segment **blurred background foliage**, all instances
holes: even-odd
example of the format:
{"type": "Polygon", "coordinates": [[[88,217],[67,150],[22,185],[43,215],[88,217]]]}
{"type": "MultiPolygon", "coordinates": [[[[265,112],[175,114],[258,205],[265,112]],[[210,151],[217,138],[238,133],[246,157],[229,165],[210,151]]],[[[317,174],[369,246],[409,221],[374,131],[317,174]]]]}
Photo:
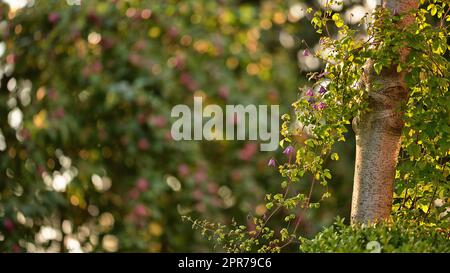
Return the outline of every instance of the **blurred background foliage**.
{"type": "MultiPolygon", "coordinates": [[[[59,252],[123,251],[154,252],[211,250],[207,242],[188,224],[181,222],[181,214],[228,224],[234,219],[244,223],[249,215],[264,215],[264,193],[279,187],[279,172],[266,166],[269,158],[282,152],[260,152],[258,143],[246,141],[172,141],[170,135],[170,109],[177,104],[193,105],[193,95],[202,96],[207,104],[279,104],[283,114],[297,97],[298,87],[307,84],[306,72],[320,70],[321,64],[313,55],[303,53],[306,48],[313,52],[319,37],[311,27],[305,8],[320,8],[326,1],[257,1],[159,0],[153,1],[123,0],[107,1],[55,0],[43,1],[9,0],[0,4],[0,252],[46,251],[59,252]]],[[[336,215],[349,215],[353,173],[353,142],[337,147],[345,157],[329,166],[335,173],[330,187],[333,197],[302,224],[301,233],[309,238],[331,222],[336,215]]],[[[376,5],[374,0],[361,1],[344,1],[345,6],[337,6],[349,23],[355,22],[376,5]]]]}

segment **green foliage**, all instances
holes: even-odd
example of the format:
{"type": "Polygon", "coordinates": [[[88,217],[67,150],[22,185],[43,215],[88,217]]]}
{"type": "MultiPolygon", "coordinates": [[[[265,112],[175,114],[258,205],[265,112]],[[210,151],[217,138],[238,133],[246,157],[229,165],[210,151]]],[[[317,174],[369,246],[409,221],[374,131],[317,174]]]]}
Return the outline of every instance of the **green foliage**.
{"type": "Polygon", "coordinates": [[[288,7],[280,1],[262,1],[250,4],[239,1],[152,1],[82,1],[82,5],[70,5],[64,1],[32,1],[34,5],[12,12],[4,2],[0,4],[0,38],[4,51],[0,57],[1,76],[0,111],[0,251],[151,251],[205,251],[204,241],[187,226],[180,224],[180,215],[204,216],[226,221],[233,215],[247,214],[249,209],[260,204],[265,190],[275,184],[275,174],[265,167],[268,155],[257,152],[257,142],[175,142],[170,139],[170,109],[177,104],[192,105],[194,95],[203,96],[207,104],[278,104],[282,100],[291,100],[298,83],[298,66],[291,60],[301,44],[293,44],[291,49],[284,48],[278,40],[281,32],[290,37],[301,29],[303,22],[288,21],[285,14],[288,7]],[[19,121],[13,128],[8,120],[12,117],[19,121]],[[40,234],[50,230],[50,236],[43,239],[40,234]]]}
{"type": "Polygon", "coordinates": [[[439,229],[431,225],[419,224],[415,221],[407,221],[400,219],[396,219],[391,223],[380,223],[373,226],[349,226],[343,223],[343,219],[339,219],[331,226],[326,228],[310,240],[303,238],[301,240],[300,252],[329,252],[362,253],[401,253],[405,252],[422,253],[431,253],[450,252],[450,235],[447,230],[439,229]]]}

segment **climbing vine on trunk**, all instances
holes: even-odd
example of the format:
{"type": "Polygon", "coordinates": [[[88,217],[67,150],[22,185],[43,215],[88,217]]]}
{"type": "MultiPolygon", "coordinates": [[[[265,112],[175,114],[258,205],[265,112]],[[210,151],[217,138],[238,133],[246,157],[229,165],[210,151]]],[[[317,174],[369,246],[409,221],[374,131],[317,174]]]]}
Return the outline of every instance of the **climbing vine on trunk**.
{"type": "Polygon", "coordinates": [[[364,18],[360,23],[366,25],[366,33],[345,25],[342,16],[330,8],[334,1],[330,1],[324,10],[308,10],[313,25],[320,34],[324,35],[320,40],[320,49],[315,52],[311,49],[304,50],[303,55],[313,54],[324,62],[323,72],[310,74],[311,85],[300,88],[301,98],[292,104],[295,115],[283,115],[282,136],[283,158],[270,160],[269,167],[277,167],[283,178],[280,192],[266,195],[267,214],[260,218],[253,217],[251,227],[233,222],[231,227],[220,224],[186,218],[212,240],[232,252],[250,251],[269,252],[279,252],[292,243],[301,244],[303,240],[298,234],[300,224],[308,210],[317,208],[331,195],[327,185],[333,182],[331,171],[324,167],[324,162],[348,155],[338,154],[333,149],[335,143],[345,141],[352,122],[356,131],[357,145],[355,184],[352,211],[354,225],[391,219],[394,223],[405,222],[432,227],[440,232],[449,233],[448,206],[450,194],[450,185],[448,178],[450,171],[449,78],[448,43],[449,6],[446,1],[406,1],[385,1],[384,7],[378,6],[373,14],[364,18]],[[287,225],[279,231],[270,228],[270,219],[282,215],[287,225]],[[322,197],[314,199],[318,192],[322,197]]]}
{"type": "MultiPolygon", "coordinates": [[[[366,62],[360,83],[368,95],[368,110],[362,113],[353,119],[353,123],[356,136],[356,153],[354,182],[351,217],[353,222],[374,222],[389,218],[391,210],[395,172],[401,143],[401,136],[404,125],[402,114],[410,91],[405,81],[405,76],[408,71],[401,68],[407,60],[409,49],[406,37],[400,37],[395,42],[389,45],[395,58],[390,59],[385,66],[371,59],[366,62]]],[[[382,31],[396,27],[400,33],[414,24],[414,16],[408,13],[418,10],[418,0],[384,1],[383,5],[386,9],[387,14],[374,23],[374,45],[381,44],[388,39],[382,31]],[[385,20],[390,14],[405,14],[398,22],[385,20]],[[385,26],[386,21],[390,24],[385,26]]]]}

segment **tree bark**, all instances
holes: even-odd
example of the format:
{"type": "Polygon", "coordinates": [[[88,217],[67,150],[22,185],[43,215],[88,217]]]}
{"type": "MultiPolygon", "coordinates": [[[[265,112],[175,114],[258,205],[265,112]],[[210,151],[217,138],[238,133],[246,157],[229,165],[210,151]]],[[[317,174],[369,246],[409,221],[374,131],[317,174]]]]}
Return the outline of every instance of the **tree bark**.
{"type": "MultiPolygon", "coordinates": [[[[393,187],[398,156],[399,155],[403,125],[402,114],[399,107],[407,100],[408,92],[404,78],[404,72],[398,73],[395,66],[389,69],[383,69],[379,76],[374,72],[373,61],[369,60],[364,67],[365,71],[362,80],[362,84],[369,94],[369,111],[353,119],[353,126],[356,136],[356,153],[353,194],[352,198],[351,223],[372,223],[390,218],[393,196],[393,187]]],[[[390,10],[391,14],[402,13],[418,8],[418,0],[384,0],[382,6],[390,10]]],[[[414,21],[414,17],[408,16],[399,24],[399,28],[410,24],[414,21]]],[[[401,61],[406,59],[409,50],[405,48],[399,52],[401,61]]]]}

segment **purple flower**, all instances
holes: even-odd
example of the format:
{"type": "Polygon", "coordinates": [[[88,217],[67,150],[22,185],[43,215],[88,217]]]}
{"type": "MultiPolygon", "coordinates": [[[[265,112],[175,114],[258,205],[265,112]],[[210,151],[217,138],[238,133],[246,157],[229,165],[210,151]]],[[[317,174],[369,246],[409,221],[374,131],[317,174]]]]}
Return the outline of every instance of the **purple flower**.
{"type": "Polygon", "coordinates": [[[325,87],[321,86],[319,90],[319,94],[325,94],[327,91],[325,87]]]}
{"type": "Polygon", "coordinates": [[[308,98],[307,101],[310,103],[308,104],[313,104],[315,101],[315,99],[311,97],[312,98],[308,98]]]}
{"type": "Polygon", "coordinates": [[[276,162],[274,158],[271,158],[268,163],[267,166],[271,167],[275,167],[276,166],[276,162]]]}
{"type": "Polygon", "coordinates": [[[60,19],[60,15],[56,12],[53,12],[49,14],[48,17],[48,21],[52,24],[56,24],[60,19]]]}
{"type": "Polygon", "coordinates": [[[308,51],[306,48],[303,52],[303,56],[306,57],[310,55],[309,49],[308,51]]]}
{"type": "Polygon", "coordinates": [[[321,110],[326,108],[326,104],[323,102],[321,102],[313,106],[314,109],[321,110]]]}
{"type": "Polygon", "coordinates": [[[312,90],[313,89],[308,89],[306,93],[306,96],[310,96],[310,97],[314,96],[314,94],[312,90]]]}
{"type": "Polygon", "coordinates": [[[295,153],[295,150],[293,146],[289,145],[283,152],[283,154],[291,156],[289,155],[291,155],[295,153]]]}

